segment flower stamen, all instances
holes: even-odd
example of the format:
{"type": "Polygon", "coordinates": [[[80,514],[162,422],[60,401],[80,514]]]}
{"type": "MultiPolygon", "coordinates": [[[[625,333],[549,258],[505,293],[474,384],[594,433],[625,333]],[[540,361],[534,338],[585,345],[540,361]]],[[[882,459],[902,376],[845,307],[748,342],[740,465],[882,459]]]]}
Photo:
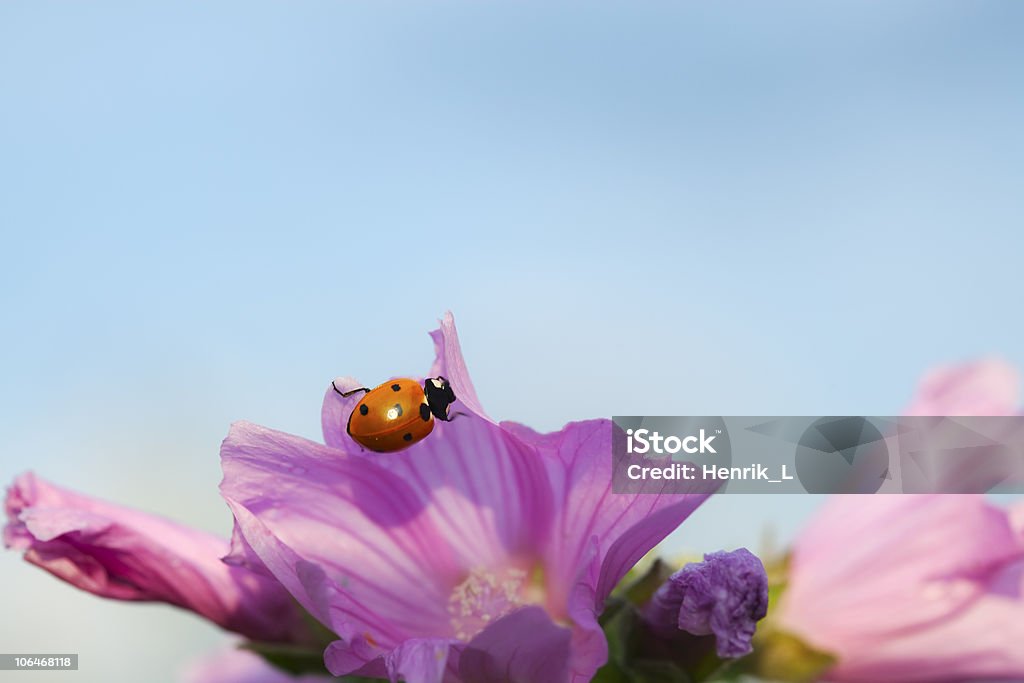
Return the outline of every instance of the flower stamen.
{"type": "Polygon", "coordinates": [[[527,572],[516,568],[494,571],[487,569],[479,568],[471,571],[465,580],[453,589],[448,601],[447,610],[450,617],[450,622],[456,637],[463,640],[469,640],[489,624],[510,612],[529,603],[527,596],[527,572]]]}

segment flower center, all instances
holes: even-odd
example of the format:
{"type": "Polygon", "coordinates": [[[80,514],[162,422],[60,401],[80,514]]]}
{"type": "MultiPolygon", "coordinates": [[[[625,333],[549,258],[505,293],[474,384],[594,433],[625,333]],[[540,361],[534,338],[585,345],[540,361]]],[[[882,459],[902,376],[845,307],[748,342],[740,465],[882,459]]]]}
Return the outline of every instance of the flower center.
{"type": "Polygon", "coordinates": [[[531,578],[526,570],[515,568],[495,570],[480,568],[471,571],[465,580],[453,589],[448,601],[447,610],[455,636],[461,640],[469,640],[489,624],[517,608],[529,604],[542,602],[543,592],[542,576],[531,578]]]}

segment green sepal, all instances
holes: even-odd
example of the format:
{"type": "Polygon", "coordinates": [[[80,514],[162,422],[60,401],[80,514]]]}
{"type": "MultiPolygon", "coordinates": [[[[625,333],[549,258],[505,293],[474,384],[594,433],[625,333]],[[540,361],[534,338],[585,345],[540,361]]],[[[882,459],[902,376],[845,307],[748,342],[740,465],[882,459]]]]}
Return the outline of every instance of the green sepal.
{"type": "Polygon", "coordinates": [[[762,678],[789,683],[809,683],[819,680],[822,674],[836,663],[836,657],[830,653],[815,649],[793,634],[777,629],[769,629],[755,637],[755,650],[744,668],[748,672],[762,678]]]}
{"type": "Polygon", "coordinates": [[[613,592],[613,596],[627,600],[634,605],[639,606],[646,605],[660,586],[669,579],[673,572],[672,567],[659,558],[653,561],[642,574],[638,573],[629,573],[624,581],[613,592]]]}
{"type": "Polygon", "coordinates": [[[324,664],[322,650],[316,650],[303,646],[274,643],[266,643],[249,641],[239,645],[240,649],[251,651],[259,655],[274,667],[294,675],[310,674],[330,675],[324,664]]]}
{"type": "Polygon", "coordinates": [[[726,680],[726,671],[721,660],[714,654],[714,637],[699,637],[679,632],[678,642],[668,643],[652,634],[640,615],[640,609],[650,598],[672,571],[667,565],[659,561],[621,587],[607,605],[599,620],[608,642],[609,660],[596,674],[592,683],[698,683],[714,680],[726,680]]]}
{"type": "Polygon", "coordinates": [[[775,626],[773,617],[788,585],[789,554],[782,554],[765,563],[769,581],[769,599],[768,616],[759,626],[753,640],[754,652],[742,660],[742,671],[760,678],[788,683],[808,683],[819,680],[823,674],[835,664],[838,658],[831,653],[816,649],[788,631],[775,626]]]}

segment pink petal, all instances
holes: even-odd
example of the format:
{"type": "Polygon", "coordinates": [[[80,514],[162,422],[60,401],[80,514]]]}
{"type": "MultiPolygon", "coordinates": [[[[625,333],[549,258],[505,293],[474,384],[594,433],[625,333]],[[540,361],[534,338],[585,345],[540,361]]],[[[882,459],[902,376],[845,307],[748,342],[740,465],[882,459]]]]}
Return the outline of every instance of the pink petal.
{"type": "Polygon", "coordinates": [[[986,593],[958,613],[937,622],[930,628],[909,631],[892,638],[881,639],[855,658],[849,658],[830,673],[830,678],[839,681],[877,681],[881,683],[900,683],[904,681],[932,681],[1019,680],[1024,678],[1024,622],[1020,617],[1024,609],[1024,561],[1019,561],[1004,568],[993,578],[986,593]]]}
{"type": "Polygon", "coordinates": [[[597,553],[597,542],[596,538],[591,541],[591,548],[587,551],[586,569],[580,572],[569,597],[568,616],[574,626],[572,634],[570,669],[570,683],[586,683],[590,681],[598,669],[608,660],[608,644],[603,630],[598,621],[598,616],[603,609],[593,607],[600,603],[596,596],[596,588],[600,574],[600,559],[597,553]]]}
{"type": "MultiPolygon", "coordinates": [[[[452,630],[446,607],[453,588],[475,567],[499,566],[543,543],[550,527],[551,496],[544,466],[534,453],[492,423],[472,415],[452,424],[439,425],[430,438],[396,454],[355,455],[246,423],[234,425],[221,451],[225,475],[221,490],[234,511],[242,536],[252,551],[302,604],[347,641],[361,636],[374,645],[362,654],[375,658],[404,640],[426,634],[449,636],[452,630]]],[[[352,662],[365,663],[361,654],[352,662]]]]}
{"type": "Polygon", "coordinates": [[[301,616],[287,592],[279,584],[240,568],[226,566],[220,559],[227,549],[227,542],[211,534],[184,527],[165,519],[65,490],[28,473],[17,478],[8,492],[5,504],[8,520],[4,535],[6,545],[25,551],[25,559],[83,590],[114,599],[165,602],[193,611],[227,629],[260,640],[292,640],[302,635],[301,616]]]}
{"type": "Polygon", "coordinates": [[[676,493],[616,494],[611,491],[612,465],[612,423],[608,419],[570,423],[557,433],[541,434],[519,424],[504,422],[501,426],[538,449],[545,459],[556,499],[556,514],[544,556],[551,605],[566,605],[566,613],[555,616],[571,617],[577,625],[571,667],[573,675],[588,679],[605,660],[606,648],[603,635],[596,627],[594,616],[603,610],[604,602],[614,587],[639,560],[685,520],[711,494],[707,492],[684,494],[676,493]]]}
{"type": "Polygon", "coordinates": [[[294,676],[274,667],[261,657],[253,652],[236,648],[226,648],[218,652],[192,663],[185,672],[183,678],[183,683],[319,683],[334,680],[331,676],[320,676],[308,674],[300,676],[294,676]]]}
{"type": "Polygon", "coordinates": [[[909,495],[872,497],[839,496],[832,499],[800,537],[792,554],[789,585],[775,616],[784,627],[805,637],[811,643],[838,654],[843,661],[871,661],[875,650],[891,640],[902,640],[910,630],[926,629],[968,607],[988,592],[994,577],[1023,553],[1021,544],[1005,513],[979,496],[909,495]]]}
{"type": "Polygon", "coordinates": [[[1019,501],[1007,507],[1007,512],[1011,525],[1018,537],[1024,539],[1024,501],[1019,501]]]}
{"type": "Polygon", "coordinates": [[[222,447],[222,492],[231,507],[243,537],[278,580],[288,587],[305,608],[333,628],[343,628],[329,612],[330,604],[323,591],[346,596],[342,619],[372,633],[375,641],[395,644],[412,633],[435,630],[448,620],[441,606],[447,597],[444,577],[456,575],[456,561],[437,543],[438,533],[423,516],[424,503],[406,481],[379,465],[375,459],[352,455],[294,436],[246,423],[235,423],[222,447]]]}
{"type": "Polygon", "coordinates": [[[347,426],[350,415],[360,400],[366,395],[362,392],[358,392],[346,397],[341,396],[338,392],[348,392],[363,386],[360,382],[350,377],[338,377],[326,388],[321,411],[322,429],[325,443],[330,446],[341,449],[355,452],[360,448],[347,433],[347,426]]]}
{"type": "Polygon", "coordinates": [[[430,372],[431,377],[443,376],[448,380],[461,404],[477,415],[489,419],[481,406],[462,355],[461,349],[452,313],[449,310],[439,322],[440,327],[429,334],[434,341],[436,358],[430,372]]]}
{"type": "Polygon", "coordinates": [[[451,642],[439,639],[412,639],[404,642],[386,657],[385,662],[389,680],[393,683],[401,681],[408,683],[442,683],[446,673],[451,642]]]}
{"type": "Polygon", "coordinates": [[[460,678],[468,683],[503,683],[515,681],[534,683],[564,683],[568,678],[571,636],[570,630],[555,625],[543,609],[534,606],[522,608],[500,619],[483,630],[462,651],[459,664],[460,678]]]}
{"type": "Polygon", "coordinates": [[[916,395],[904,413],[908,415],[966,416],[1016,415],[1020,409],[1020,377],[1014,367],[998,359],[988,359],[960,365],[936,368],[924,377],[920,383],[916,395]]]}
{"type": "MultiPolygon", "coordinates": [[[[472,570],[501,567],[543,571],[546,613],[534,607],[507,623],[503,617],[480,633],[501,633],[538,611],[566,640],[565,666],[557,680],[588,681],[607,657],[607,645],[596,618],[612,588],[639,559],[684,520],[709,493],[622,495],[611,493],[611,422],[604,420],[571,424],[555,434],[542,435],[512,423],[494,424],[482,410],[462,358],[452,317],[448,313],[433,337],[438,355],[430,374],[447,377],[468,414],[450,423],[439,423],[428,438],[398,453],[378,454],[359,450],[343,429],[359,397],[344,399],[328,387],[321,416],[327,447],[251,425],[236,424],[222,448],[225,476],[222,491],[236,514],[238,528],[231,560],[259,571],[262,566],[290,589],[301,603],[342,638],[329,646],[324,657],[332,673],[381,676],[405,661],[427,680],[437,676],[428,656],[454,635],[445,610],[453,590],[472,570]],[[573,625],[569,630],[554,626],[547,614],[573,625]],[[416,649],[403,650],[403,643],[417,643],[416,649]]],[[[467,666],[482,676],[490,670],[491,655],[502,651],[483,639],[471,655],[461,644],[448,647],[447,672],[468,655],[467,666]]],[[[528,639],[507,664],[521,669],[551,645],[547,640],[528,639]]],[[[340,378],[335,384],[343,391],[359,385],[354,379],[340,378]]]]}
{"type": "Polygon", "coordinates": [[[414,487],[422,499],[430,502],[429,513],[437,530],[457,549],[461,569],[483,566],[498,566],[510,556],[530,554],[547,540],[554,511],[548,470],[535,451],[493,423],[474,415],[463,417],[452,423],[438,425],[429,438],[402,452],[375,459],[414,487]]]}
{"type": "Polygon", "coordinates": [[[595,594],[595,608],[599,609],[612,589],[638,560],[683,522],[711,494],[707,493],[673,494],[614,494],[611,489],[612,459],[612,421],[604,419],[570,423],[556,433],[540,434],[523,425],[509,422],[502,423],[503,427],[540,450],[545,459],[558,503],[553,532],[546,554],[546,566],[558,579],[558,588],[566,598],[575,585],[580,573],[587,569],[592,540],[597,542],[596,552],[600,560],[600,574],[595,594]]]}

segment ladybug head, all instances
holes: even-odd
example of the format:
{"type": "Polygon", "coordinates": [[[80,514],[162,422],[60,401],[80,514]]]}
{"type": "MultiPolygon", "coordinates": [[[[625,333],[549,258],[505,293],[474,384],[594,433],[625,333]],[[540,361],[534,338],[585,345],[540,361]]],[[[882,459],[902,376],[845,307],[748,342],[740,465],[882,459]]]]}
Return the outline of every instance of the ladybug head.
{"type": "Polygon", "coordinates": [[[433,415],[438,419],[444,421],[449,421],[449,406],[457,399],[448,381],[444,377],[427,378],[424,383],[424,391],[428,405],[433,415]]]}

